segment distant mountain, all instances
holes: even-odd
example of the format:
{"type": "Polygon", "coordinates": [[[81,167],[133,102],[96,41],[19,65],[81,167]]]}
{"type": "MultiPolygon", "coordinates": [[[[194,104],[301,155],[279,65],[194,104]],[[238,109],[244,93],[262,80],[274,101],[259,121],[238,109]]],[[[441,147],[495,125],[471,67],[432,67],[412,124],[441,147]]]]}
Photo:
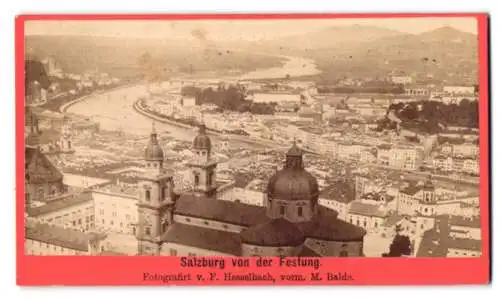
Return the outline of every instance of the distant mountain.
{"type": "Polygon", "coordinates": [[[368,42],[377,40],[381,38],[404,35],[399,31],[373,26],[353,25],[355,26],[342,26],[330,27],[317,31],[304,34],[294,35],[271,40],[265,40],[254,43],[249,47],[261,50],[276,51],[284,54],[293,53],[295,54],[314,50],[338,47],[344,47],[353,43],[368,42]]]}
{"type": "Polygon", "coordinates": [[[460,31],[451,27],[443,27],[418,34],[405,34],[394,36],[384,37],[374,41],[374,45],[383,44],[392,46],[407,47],[405,48],[414,47],[420,49],[425,46],[443,44],[447,45],[452,44],[470,46],[475,46],[477,43],[477,35],[471,33],[460,31]]]}
{"type": "Polygon", "coordinates": [[[241,41],[211,41],[202,39],[184,40],[164,39],[160,40],[144,39],[66,36],[27,36],[25,45],[37,49],[39,58],[54,57],[66,71],[80,73],[89,69],[96,69],[118,75],[136,74],[143,71],[139,58],[147,53],[154,58],[154,67],[169,71],[173,69],[185,73],[209,72],[216,70],[244,71],[279,66],[283,60],[283,56],[301,56],[314,59],[324,74],[314,77],[315,80],[332,82],[347,77],[383,77],[393,71],[404,71],[410,74],[419,74],[442,81],[446,80],[474,84],[477,80],[478,55],[477,50],[477,36],[451,27],[444,27],[419,34],[410,34],[374,26],[355,25],[331,27],[305,34],[298,34],[280,38],[255,42],[241,41]],[[266,53],[270,55],[262,55],[257,53],[266,53]]]}
{"type": "Polygon", "coordinates": [[[102,72],[107,72],[115,76],[134,76],[144,71],[140,58],[147,54],[151,57],[152,61],[151,65],[155,67],[157,71],[190,73],[226,70],[254,70],[260,67],[281,65],[282,59],[268,56],[261,56],[248,52],[235,52],[215,48],[209,42],[203,43],[195,40],[157,39],[146,39],[122,37],[118,38],[83,36],[26,36],[26,47],[34,50],[39,58],[53,57],[66,72],[82,73],[89,70],[97,69],[102,72]]]}
{"type": "Polygon", "coordinates": [[[357,43],[346,44],[342,47],[336,46],[304,52],[306,56],[315,59],[320,67],[324,72],[322,76],[326,79],[337,79],[348,76],[382,76],[392,71],[404,71],[408,74],[417,73],[428,75],[439,80],[445,80],[453,77],[460,82],[465,77],[472,84],[477,75],[478,60],[477,51],[477,35],[460,31],[450,27],[443,27],[419,34],[395,34],[391,36],[384,36],[367,42],[362,39],[357,43]]]}
{"type": "Polygon", "coordinates": [[[428,42],[440,42],[444,41],[444,42],[448,41],[455,42],[464,42],[468,43],[477,41],[477,35],[470,33],[461,31],[449,26],[445,26],[437,29],[419,34],[418,37],[420,40],[428,42]]]}

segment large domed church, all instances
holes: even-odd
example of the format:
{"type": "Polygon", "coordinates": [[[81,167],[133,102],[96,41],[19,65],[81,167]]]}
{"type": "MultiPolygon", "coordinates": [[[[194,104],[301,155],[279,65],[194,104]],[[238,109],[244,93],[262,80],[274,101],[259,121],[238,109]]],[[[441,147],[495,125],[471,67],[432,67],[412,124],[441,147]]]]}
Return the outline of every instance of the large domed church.
{"type": "Polygon", "coordinates": [[[304,166],[303,152],[294,142],[286,154],[283,167],[272,176],[268,182],[266,205],[263,207],[216,199],[216,162],[212,158],[212,143],[203,124],[193,142],[194,158],[188,164],[192,171],[192,191],[182,194],[174,194],[173,174],[163,168],[164,155],[154,128],[144,153],[145,173],[139,184],[139,198],[138,202],[139,218],[137,237],[139,255],[201,256],[351,256],[362,256],[365,230],[337,218],[337,213],[318,204],[319,188],[316,178],[307,171],[304,166]]]}

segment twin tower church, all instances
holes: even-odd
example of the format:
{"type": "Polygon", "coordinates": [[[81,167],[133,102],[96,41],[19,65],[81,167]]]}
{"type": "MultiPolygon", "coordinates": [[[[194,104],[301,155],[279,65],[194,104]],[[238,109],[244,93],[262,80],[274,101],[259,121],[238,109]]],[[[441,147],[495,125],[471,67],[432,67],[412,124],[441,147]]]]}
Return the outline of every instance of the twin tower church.
{"type": "Polygon", "coordinates": [[[201,256],[305,256],[309,257],[322,256],[362,256],[365,230],[337,218],[337,213],[318,204],[319,188],[316,178],[304,169],[303,151],[294,143],[287,153],[283,168],[275,173],[269,180],[267,188],[267,197],[264,207],[217,199],[216,170],[217,163],[212,159],[212,143],[203,124],[193,142],[194,159],[190,160],[192,191],[182,194],[174,193],[173,174],[164,168],[164,154],[154,127],[148,144],[144,152],[145,171],[139,181],[138,220],[138,255],[201,256]]]}

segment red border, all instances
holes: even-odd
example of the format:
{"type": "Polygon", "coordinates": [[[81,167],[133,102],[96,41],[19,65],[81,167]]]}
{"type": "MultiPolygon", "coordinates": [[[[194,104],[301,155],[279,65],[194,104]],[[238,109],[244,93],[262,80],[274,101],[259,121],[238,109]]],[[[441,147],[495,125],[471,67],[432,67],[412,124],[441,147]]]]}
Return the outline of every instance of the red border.
{"type": "MultiPolygon", "coordinates": [[[[283,285],[288,284],[354,284],[391,285],[404,284],[408,285],[485,284],[490,282],[490,250],[489,203],[490,193],[489,164],[489,108],[488,15],[484,13],[459,13],[447,14],[443,13],[431,14],[422,13],[416,14],[405,13],[401,14],[198,14],[184,15],[180,14],[158,15],[149,14],[121,15],[100,14],[94,15],[22,15],[17,17],[15,22],[16,50],[16,152],[17,221],[17,285],[163,285],[162,281],[142,281],[143,272],[162,273],[176,273],[180,271],[194,275],[212,271],[221,273],[221,270],[209,270],[202,268],[181,269],[179,265],[179,258],[139,257],[105,257],[95,256],[91,257],[75,256],[62,257],[28,256],[24,254],[24,155],[24,125],[24,22],[34,20],[186,20],[283,19],[367,18],[412,18],[435,17],[475,17],[478,21],[480,75],[480,171],[480,202],[482,231],[483,255],[478,258],[421,258],[413,259],[395,258],[353,258],[345,259],[323,258],[321,271],[352,273],[354,281],[289,282],[279,282],[283,285]]],[[[293,268],[289,269],[274,267],[268,269],[251,267],[243,270],[267,271],[277,275],[283,272],[303,272],[307,274],[311,272],[311,268],[293,268]]],[[[176,281],[176,285],[214,284],[221,285],[243,284],[228,281],[198,282],[194,279],[190,281],[176,281]]],[[[227,260],[225,271],[241,272],[242,270],[231,266],[227,260]]],[[[248,282],[244,284],[260,284],[248,282]]]]}

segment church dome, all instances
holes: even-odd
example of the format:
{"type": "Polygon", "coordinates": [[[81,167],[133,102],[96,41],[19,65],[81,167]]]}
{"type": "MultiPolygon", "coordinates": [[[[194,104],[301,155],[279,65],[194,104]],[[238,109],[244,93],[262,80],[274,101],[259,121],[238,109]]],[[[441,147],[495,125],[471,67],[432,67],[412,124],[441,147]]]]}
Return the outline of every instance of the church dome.
{"type": "Polygon", "coordinates": [[[267,192],[269,197],[277,199],[288,200],[316,200],[319,195],[319,187],[316,178],[304,169],[302,159],[302,152],[295,143],[294,143],[287,153],[286,158],[285,167],[274,174],[268,182],[267,192]]]}
{"type": "Polygon", "coordinates": [[[291,246],[298,246],[303,244],[306,238],[304,234],[297,226],[285,219],[280,218],[278,219],[272,219],[265,223],[251,227],[241,232],[240,236],[243,243],[256,246],[274,247],[291,246]]]}
{"type": "Polygon", "coordinates": [[[273,198],[287,200],[310,200],[318,197],[319,193],[319,188],[316,179],[308,172],[303,169],[302,170],[286,169],[282,169],[272,176],[269,181],[267,191],[269,196],[273,198]]]}
{"type": "Polygon", "coordinates": [[[154,126],[153,124],[153,129],[150,136],[150,140],[146,148],[145,147],[144,156],[145,160],[150,161],[163,161],[164,159],[164,154],[163,150],[158,141],[157,134],[154,126]]]}
{"type": "Polygon", "coordinates": [[[199,126],[199,128],[198,135],[194,138],[193,143],[193,148],[196,149],[204,149],[206,150],[211,149],[211,140],[209,136],[207,135],[206,130],[206,126],[203,124],[199,126]]]}

